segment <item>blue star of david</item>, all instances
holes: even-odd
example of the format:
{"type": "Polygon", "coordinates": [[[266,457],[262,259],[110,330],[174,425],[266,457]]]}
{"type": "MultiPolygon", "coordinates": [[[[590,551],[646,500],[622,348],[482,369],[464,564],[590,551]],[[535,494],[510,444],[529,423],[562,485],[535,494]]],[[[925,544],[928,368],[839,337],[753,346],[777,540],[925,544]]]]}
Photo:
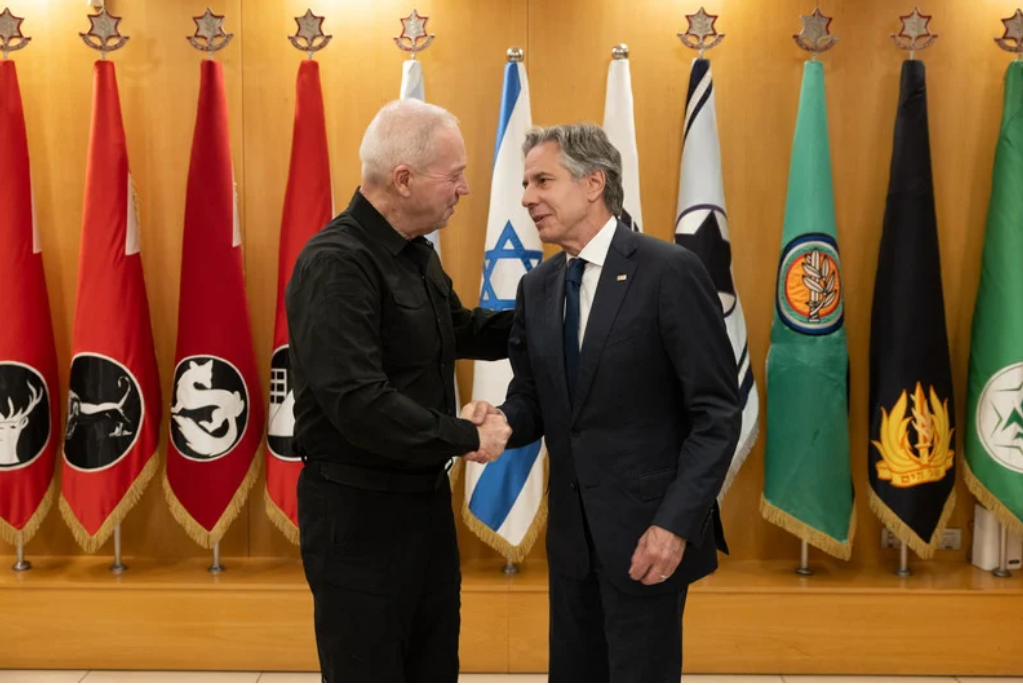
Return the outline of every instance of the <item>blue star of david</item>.
{"type": "Polygon", "coordinates": [[[504,310],[513,309],[515,304],[514,296],[510,299],[503,299],[499,298],[491,282],[491,278],[498,263],[502,260],[516,260],[521,261],[527,272],[539,264],[543,257],[543,252],[539,250],[526,250],[523,245],[510,221],[508,221],[496,243],[494,249],[485,251],[483,273],[483,281],[480,298],[480,306],[498,310],[504,310]]]}

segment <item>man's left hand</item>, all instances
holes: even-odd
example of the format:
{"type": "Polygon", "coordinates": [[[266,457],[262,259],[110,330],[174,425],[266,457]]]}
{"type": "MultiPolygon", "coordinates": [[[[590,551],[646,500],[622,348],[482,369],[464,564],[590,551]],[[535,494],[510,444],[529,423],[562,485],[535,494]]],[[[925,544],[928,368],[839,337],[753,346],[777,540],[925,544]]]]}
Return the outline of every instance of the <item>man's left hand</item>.
{"type": "Polygon", "coordinates": [[[640,539],[632,558],[629,575],[633,579],[645,585],[655,585],[663,582],[674,573],[682,559],[686,545],[686,540],[671,532],[658,526],[650,526],[640,539]]]}

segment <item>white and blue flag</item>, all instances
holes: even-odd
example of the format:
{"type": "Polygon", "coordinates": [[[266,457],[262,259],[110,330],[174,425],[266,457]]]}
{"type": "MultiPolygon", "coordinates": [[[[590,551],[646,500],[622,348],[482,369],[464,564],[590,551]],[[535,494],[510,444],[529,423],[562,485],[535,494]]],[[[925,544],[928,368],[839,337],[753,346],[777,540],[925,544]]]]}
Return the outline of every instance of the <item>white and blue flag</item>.
{"type": "Polygon", "coordinates": [[[719,501],[723,498],[752,448],[758,433],[759,409],[758,395],[751,367],[744,314],[733,278],[731,241],[725,204],[720,149],[716,117],[714,90],[709,61],[697,58],[693,63],[689,83],[683,133],[683,142],[675,237],[676,243],[696,253],[709,272],[719,294],[728,335],[736,358],[742,411],[741,433],[725,482],[719,495],[719,501]]]}
{"type": "MultiPolygon", "coordinates": [[[[530,100],[525,68],[520,62],[509,62],[506,67],[497,137],[484,256],[480,306],[497,310],[513,309],[519,279],[542,261],[543,252],[538,233],[521,201],[524,160],[521,147],[531,123],[530,100]]],[[[466,463],[464,518],[468,527],[486,543],[513,562],[520,562],[532,547],[546,519],[546,453],[541,440],[526,447],[507,451],[495,462],[485,465],[466,463]]],[[[513,373],[508,360],[475,362],[473,398],[501,405],[513,373]]]]}

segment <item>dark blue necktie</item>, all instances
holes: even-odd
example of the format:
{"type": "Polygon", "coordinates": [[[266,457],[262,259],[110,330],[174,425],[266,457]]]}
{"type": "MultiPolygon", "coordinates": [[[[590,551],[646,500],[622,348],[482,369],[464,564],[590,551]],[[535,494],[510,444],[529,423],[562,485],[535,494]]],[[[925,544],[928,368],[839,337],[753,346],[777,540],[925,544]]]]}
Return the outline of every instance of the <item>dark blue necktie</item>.
{"type": "Polygon", "coordinates": [[[566,377],[570,399],[573,395],[579,366],[580,300],[580,288],[583,274],[587,262],[577,257],[569,263],[566,274],[565,296],[566,300],[564,324],[564,346],[566,377]]]}

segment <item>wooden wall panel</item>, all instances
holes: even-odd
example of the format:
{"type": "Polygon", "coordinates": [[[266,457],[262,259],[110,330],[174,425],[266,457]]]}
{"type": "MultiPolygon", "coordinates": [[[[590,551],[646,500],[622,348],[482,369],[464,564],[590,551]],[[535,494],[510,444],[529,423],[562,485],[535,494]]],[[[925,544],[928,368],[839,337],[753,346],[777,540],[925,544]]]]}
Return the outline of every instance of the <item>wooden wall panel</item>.
{"type": "MultiPolygon", "coordinates": [[[[427,99],[449,108],[461,118],[470,156],[471,192],[442,236],[446,266],[465,302],[476,303],[505,48],[524,46],[536,124],[602,119],[607,66],[614,43],[630,44],[646,230],[661,239],[672,238],[686,81],[691,54],[674,37],[699,4],[675,0],[560,0],[435,0],[416,3],[439,38],[423,56],[427,99]]],[[[328,17],[325,28],[337,38],[321,55],[336,204],[343,208],[358,181],[357,149],[363,129],[379,106],[397,95],[403,57],[391,42],[412,5],[396,0],[369,1],[224,0],[212,8],[225,15],[235,41],[217,57],[225,64],[237,180],[241,194],[247,278],[257,354],[265,383],[271,343],[279,224],[290,151],[297,53],[284,39],[307,6],[328,17]]],[[[706,11],[722,14],[717,27],[729,36],[712,53],[736,279],[745,304],[753,365],[763,397],[763,361],[767,350],[789,157],[804,56],[791,41],[812,1],[706,0],[706,11]]],[[[866,506],[868,343],[870,310],[902,56],[890,43],[900,9],[880,0],[823,1],[840,44],[821,58],[825,62],[838,227],[846,279],[847,323],[852,368],[851,421],[854,470],[859,498],[855,561],[895,563],[895,552],[878,549],[879,524],[866,506]]],[[[921,55],[929,67],[931,135],[946,302],[961,428],[972,313],[1007,56],[992,44],[1009,5],[930,0],[938,44],[921,55]]],[[[143,251],[165,401],[170,397],[175,338],[184,195],[202,56],[184,41],[207,2],[108,1],[132,41],[115,57],[133,170],[141,198],[143,251]]],[[[28,121],[38,215],[60,359],[62,392],[66,393],[94,56],[76,35],[88,26],[82,0],[10,0],[35,42],[17,58],[28,121]]],[[[735,558],[796,558],[799,543],[755,514],[762,480],[762,441],[725,503],[725,522],[735,558]]],[[[205,556],[172,521],[156,481],[125,524],[125,548],[131,555],[160,557],[205,556]]],[[[263,514],[262,482],[222,545],[225,555],[290,556],[296,553],[263,514]]],[[[57,511],[29,546],[31,556],[79,553],[57,511]]],[[[495,554],[462,528],[459,539],[466,559],[495,559],[495,554]]],[[[960,486],[960,503],[951,524],[966,529],[972,516],[972,497],[960,486]]],[[[471,394],[471,363],[459,366],[462,397],[471,394]]],[[[945,560],[964,560],[963,552],[938,554],[945,560]]],[[[539,544],[530,558],[544,558],[539,544]]]]}

